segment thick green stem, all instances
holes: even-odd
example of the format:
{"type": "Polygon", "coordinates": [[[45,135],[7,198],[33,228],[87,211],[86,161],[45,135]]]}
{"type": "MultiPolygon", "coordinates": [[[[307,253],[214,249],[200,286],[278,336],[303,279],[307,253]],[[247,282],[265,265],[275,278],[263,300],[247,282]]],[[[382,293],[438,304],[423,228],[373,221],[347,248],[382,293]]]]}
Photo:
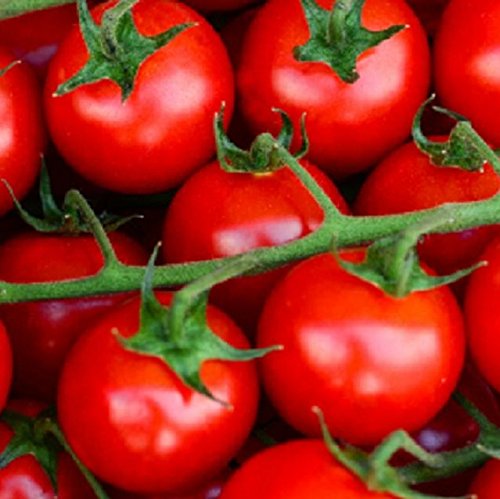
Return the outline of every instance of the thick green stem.
{"type": "Polygon", "coordinates": [[[0,19],[4,19],[21,15],[32,11],[41,10],[70,3],[74,3],[75,0],[0,0],[0,19]]]}

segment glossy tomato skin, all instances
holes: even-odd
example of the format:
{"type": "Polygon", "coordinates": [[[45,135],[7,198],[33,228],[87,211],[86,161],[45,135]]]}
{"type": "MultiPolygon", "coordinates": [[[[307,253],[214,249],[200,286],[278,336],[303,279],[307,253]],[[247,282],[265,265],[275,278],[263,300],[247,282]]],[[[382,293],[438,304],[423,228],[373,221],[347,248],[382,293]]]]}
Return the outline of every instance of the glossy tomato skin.
{"type": "MultiPolygon", "coordinates": [[[[398,0],[367,0],[362,12],[362,23],[368,29],[379,30],[395,24],[408,24],[408,28],[361,55],[358,61],[359,80],[350,85],[341,81],[328,65],[316,62],[298,63],[293,57],[293,48],[306,42],[309,34],[299,0],[270,0],[258,12],[247,33],[237,74],[237,83],[242,112],[254,132],[270,131],[275,134],[279,129],[279,119],[271,108],[281,108],[291,116],[298,131],[301,114],[307,113],[307,130],[310,141],[309,159],[338,178],[358,172],[370,166],[409,135],[413,116],[426,96],[429,82],[429,51],[426,36],[416,16],[405,2],[398,0]]],[[[332,0],[321,0],[317,3],[328,10],[332,7],[332,0]]]]}
{"type": "MultiPolygon", "coordinates": [[[[96,497],[88,484],[69,455],[62,451],[58,457],[56,475],[58,489],[57,494],[44,470],[33,455],[25,455],[17,458],[0,470],[0,497],[11,499],[91,499],[96,497]]],[[[34,417],[44,408],[41,403],[30,400],[14,400],[9,403],[9,409],[30,417],[34,417]]],[[[0,454],[2,453],[14,435],[12,429],[3,422],[0,422],[0,454]]]]}
{"type": "MultiPolygon", "coordinates": [[[[232,256],[262,247],[278,246],[303,237],[318,228],[324,217],[321,209],[289,168],[283,168],[268,174],[227,173],[218,164],[214,162],[205,167],[190,178],[177,193],[167,212],[164,226],[162,247],[165,261],[173,263],[232,256]]],[[[281,269],[256,276],[237,279],[214,288],[211,297],[215,303],[227,312],[249,332],[253,331],[267,294],[285,270],[281,269]]],[[[314,166],[307,162],[302,162],[332,200],[344,213],[348,211],[347,205],[332,182],[314,166]]]]}
{"type": "MultiPolygon", "coordinates": [[[[34,398],[49,401],[54,399],[58,376],[66,354],[82,329],[96,317],[124,299],[123,294],[83,298],[32,302],[0,306],[0,317],[8,327],[14,355],[15,373],[13,387],[16,396],[34,398]]],[[[97,273],[103,265],[102,253],[92,235],[73,236],[47,235],[34,233],[20,233],[0,246],[0,279],[19,283],[43,282],[87,276],[97,273]]],[[[117,232],[109,235],[119,259],[125,263],[141,265],[146,263],[147,255],[139,244],[128,236],[117,232]]]]}
{"type": "MultiPolygon", "coordinates": [[[[141,0],[131,9],[140,34],[151,37],[181,23],[192,22],[197,24],[179,35],[166,46],[145,60],[138,72],[134,89],[126,101],[122,103],[120,89],[114,82],[107,80],[82,86],[58,98],[53,95],[58,85],[76,73],[87,61],[87,52],[78,29],[73,30],[65,40],[51,63],[45,89],[45,106],[51,135],[62,156],[83,176],[104,188],[125,193],[144,193],[159,192],[176,186],[194,170],[209,160],[215,150],[212,126],[213,116],[221,107],[222,102],[226,103],[226,119],[230,119],[234,97],[233,73],[226,51],[218,35],[203,17],[182,3],[165,0],[141,0]]],[[[104,10],[115,4],[107,2],[93,9],[94,17],[100,19],[104,10]]]]}
{"type": "Polygon", "coordinates": [[[5,406],[11,386],[13,365],[12,356],[12,351],[9,338],[4,325],[1,321],[0,324],[0,411],[2,411],[5,406]]]}
{"type": "Polygon", "coordinates": [[[434,50],[434,69],[436,90],[444,106],[469,118],[475,129],[489,142],[494,146],[500,145],[500,132],[496,122],[500,109],[500,70],[495,62],[500,45],[500,3],[494,0],[487,0],[479,2],[472,0],[451,0],[445,10],[435,39],[434,50]]]}
{"type": "Polygon", "coordinates": [[[481,256],[480,260],[486,262],[486,266],[477,269],[472,275],[466,290],[465,299],[465,315],[467,323],[468,341],[471,354],[479,370],[484,377],[496,390],[500,392],[500,359],[498,353],[498,333],[500,322],[496,312],[500,298],[500,237],[490,242],[481,256]]]}
{"type": "Polygon", "coordinates": [[[364,483],[334,459],[328,451],[323,441],[318,439],[296,440],[273,446],[257,454],[242,465],[227,482],[219,499],[302,499],[306,498],[323,499],[339,498],[346,499],[388,499],[395,496],[369,491],[364,483]]]}
{"type": "MultiPolygon", "coordinates": [[[[323,409],[329,429],[333,435],[356,445],[375,444],[395,429],[416,430],[432,418],[444,405],[456,385],[463,365],[464,349],[463,318],[450,289],[440,288],[432,291],[413,293],[404,298],[392,298],[379,289],[341,270],[332,255],[324,254],[307,260],[294,267],[273,290],[266,304],[259,324],[258,346],[277,344],[284,346],[283,351],[273,352],[261,361],[261,371],[266,391],[271,401],[285,420],[304,434],[311,436],[320,436],[320,426],[311,409],[315,405],[323,409]]],[[[362,251],[344,253],[346,258],[359,261],[362,257],[362,251]]]]}
{"type": "MultiPolygon", "coordinates": [[[[375,167],[362,186],[354,206],[355,213],[359,215],[380,215],[401,213],[430,208],[449,202],[460,202],[477,201],[489,198],[497,194],[500,189],[500,179],[491,166],[487,164],[481,172],[468,172],[457,167],[442,167],[433,165],[428,156],[419,150],[412,141],[397,148],[375,167]]],[[[477,262],[480,255],[486,245],[499,231],[498,226],[485,226],[451,234],[427,236],[419,248],[419,252],[424,261],[439,274],[448,274],[470,266],[477,262]]],[[[440,136],[431,138],[437,141],[444,141],[447,137],[440,136]]]]}
{"type": "Polygon", "coordinates": [[[495,499],[499,497],[500,493],[500,460],[492,459],[484,465],[475,478],[475,479],[470,488],[469,492],[479,499],[495,499]]]}
{"type": "MultiPolygon", "coordinates": [[[[158,359],[127,351],[118,342],[117,333],[128,338],[139,329],[139,299],[118,306],[84,334],[73,348],[64,367],[58,392],[58,412],[61,426],[71,446],[84,463],[101,479],[124,490],[144,493],[148,492],[179,493],[204,483],[224,469],[248,436],[255,419],[258,402],[258,384],[255,364],[251,363],[208,361],[202,366],[201,377],[210,391],[218,398],[227,402],[230,407],[214,401],[186,387],[166,364],[158,359]]],[[[208,311],[208,324],[214,332],[236,347],[245,348],[248,344],[242,333],[226,315],[211,306],[208,311]]],[[[169,303],[171,294],[158,295],[163,303],[169,303]]]]}
{"type": "MultiPolygon", "coordinates": [[[[45,132],[42,120],[40,92],[34,75],[27,63],[18,62],[3,74],[0,78],[0,108],[2,118],[0,128],[0,178],[8,182],[18,200],[22,199],[33,185],[40,169],[40,157],[45,145],[45,132]]],[[[13,207],[12,197],[3,183],[0,183],[0,217],[13,207]]],[[[0,70],[5,69],[16,60],[12,53],[3,47],[0,47],[0,70]]]]}

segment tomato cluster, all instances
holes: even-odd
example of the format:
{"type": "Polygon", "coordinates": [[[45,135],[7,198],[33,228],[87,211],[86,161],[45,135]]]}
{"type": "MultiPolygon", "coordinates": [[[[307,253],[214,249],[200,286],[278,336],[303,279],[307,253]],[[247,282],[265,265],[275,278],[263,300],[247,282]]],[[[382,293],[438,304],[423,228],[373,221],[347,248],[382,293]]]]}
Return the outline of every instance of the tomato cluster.
{"type": "MultiPolygon", "coordinates": [[[[500,235],[494,223],[435,234],[419,233],[411,254],[421,262],[409,278],[406,267],[392,265],[393,245],[380,251],[392,291],[352,270],[371,262],[370,242],[355,234],[354,221],[417,212],[452,203],[480,203],[499,195],[500,174],[493,160],[468,169],[441,160],[454,139],[450,117],[424,112],[421,121],[414,119],[430,92],[459,120],[468,119],[492,149],[499,148],[500,80],[494,57],[500,46],[500,7],[496,1],[446,0],[206,0],[78,0],[77,5],[64,5],[0,21],[0,279],[24,297],[9,303],[0,284],[0,497],[220,499],[387,498],[401,496],[392,488],[386,489],[368,456],[392,435],[410,434],[421,450],[435,455],[473,446],[484,430],[493,436],[500,421],[500,361],[496,307],[500,298],[500,235]],[[242,254],[269,255],[279,247],[312,240],[328,218],[322,202],[352,225],[354,247],[338,249],[336,230],[326,236],[332,251],[298,256],[248,275],[231,267],[242,254]],[[474,266],[474,270],[452,285],[411,289],[411,278],[444,276],[474,266]],[[112,211],[130,221],[105,223],[76,195],[64,197],[67,189],[78,189],[96,210],[112,211]],[[320,201],[279,154],[286,146],[297,159],[297,167],[324,195],[320,201]],[[483,413],[475,418],[451,397],[458,390],[483,413]],[[64,292],[80,281],[112,284],[113,293],[91,284],[81,293],[64,292]],[[46,294],[44,300],[31,300],[21,293],[35,282],[46,294]],[[142,288],[125,284],[124,267],[141,276],[142,288]],[[176,277],[168,290],[151,285],[170,272],[176,277]],[[219,261],[230,263],[209,274],[202,265],[219,261]],[[272,147],[254,137],[276,137],[272,147]]],[[[405,492],[451,495],[476,493],[480,499],[494,498],[500,487],[499,462],[485,458],[441,481],[439,473],[405,492]]],[[[416,456],[399,451],[383,465],[410,470],[416,456]]]]}

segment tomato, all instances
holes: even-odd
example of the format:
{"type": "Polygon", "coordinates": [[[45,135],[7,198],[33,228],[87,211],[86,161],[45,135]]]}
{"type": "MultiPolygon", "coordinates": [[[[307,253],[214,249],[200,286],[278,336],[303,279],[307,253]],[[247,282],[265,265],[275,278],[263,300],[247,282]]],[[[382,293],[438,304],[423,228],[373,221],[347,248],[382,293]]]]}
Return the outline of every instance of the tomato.
{"type": "MultiPolygon", "coordinates": [[[[59,85],[78,71],[87,60],[88,56],[79,30],[75,28],[62,43],[50,66],[45,89],[45,106],[51,135],[62,156],[83,176],[104,188],[125,193],[144,193],[159,192],[176,186],[198,167],[208,161],[215,151],[212,123],[214,114],[225,101],[229,120],[233,104],[233,74],[226,51],[219,37],[206,20],[182,3],[162,0],[141,0],[131,9],[140,34],[152,36],[181,23],[192,22],[197,23],[180,34],[141,65],[135,81],[134,89],[126,101],[122,102],[119,87],[109,79],[85,85],[57,98],[53,94],[59,85]]],[[[113,4],[109,2],[98,6],[92,11],[97,19],[113,4]]]]}
{"type": "MultiPolygon", "coordinates": [[[[255,420],[258,401],[258,381],[254,363],[218,361],[207,361],[202,366],[201,377],[208,389],[220,400],[226,401],[229,407],[196,392],[184,385],[171,369],[161,360],[126,350],[118,341],[117,334],[130,338],[139,328],[139,299],[120,305],[92,326],[82,335],[69,354],[62,373],[58,395],[58,413],[61,426],[71,446],[87,467],[103,480],[125,490],[144,493],[148,492],[179,493],[204,483],[223,470],[247,438],[255,420]]],[[[227,342],[239,348],[246,348],[249,342],[229,318],[216,309],[210,307],[207,314],[209,327],[227,342]]],[[[158,296],[164,304],[169,302],[171,295],[165,293],[158,296]]]]}
{"type": "Polygon", "coordinates": [[[412,6],[424,25],[429,35],[434,36],[440,21],[442,13],[449,0],[408,0],[408,3],[412,6]]]}
{"type": "MultiPolygon", "coordinates": [[[[0,126],[0,179],[8,182],[18,200],[23,198],[35,182],[40,168],[40,157],[45,144],[45,132],[42,122],[40,96],[35,77],[27,64],[19,62],[5,72],[0,78],[0,110],[2,118],[0,126]]],[[[0,217],[13,207],[12,197],[4,184],[0,182],[0,217]]],[[[0,70],[5,69],[16,60],[7,49],[0,47],[0,70]]]]}
{"type": "MultiPolygon", "coordinates": [[[[333,436],[357,445],[375,444],[395,429],[414,431],[431,419],[444,405],[455,387],[462,368],[465,346],[462,315],[450,290],[444,287],[425,292],[416,292],[398,299],[389,296],[376,287],[341,269],[332,254],[323,254],[304,261],[294,267],[272,291],[263,311],[258,332],[258,345],[283,344],[283,350],[271,353],[261,360],[261,370],[266,392],[283,419],[309,437],[320,435],[320,425],[311,408],[316,405],[324,412],[327,424],[333,436]]],[[[343,253],[350,260],[362,260],[362,251],[343,253]]]]}
{"type": "MultiPolygon", "coordinates": [[[[414,143],[407,143],[394,151],[383,160],[366,179],[357,197],[354,210],[358,215],[379,215],[401,213],[430,208],[449,202],[461,202],[482,200],[493,196],[500,191],[500,179],[491,166],[486,165],[482,171],[470,172],[454,167],[441,167],[433,165],[428,156],[419,150],[414,143]]],[[[476,263],[485,246],[498,231],[498,226],[484,226],[457,233],[427,236],[420,246],[420,256],[435,270],[441,274],[448,274],[476,263]]],[[[446,141],[445,136],[431,138],[437,141],[446,141]]]]}
{"type": "MultiPolygon", "coordinates": [[[[315,230],[321,223],[323,216],[321,209],[289,168],[282,168],[270,174],[227,173],[215,161],[193,175],[179,190],[168,209],[165,221],[162,246],[165,260],[172,263],[216,258],[240,254],[260,247],[277,246],[300,238],[315,230]]],[[[283,273],[283,269],[256,276],[234,280],[216,287],[211,296],[215,303],[226,311],[249,332],[253,331],[266,296],[271,288],[283,273]]],[[[314,166],[306,162],[305,166],[325,190],[335,204],[343,211],[348,211],[345,202],[332,182],[314,166]]]]}
{"type": "Polygon", "coordinates": [[[472,0],[451,0],[444,12],[435,40],[434,62],[436,90],[444,106],[467,117],[478,132],[494,146],[500,145],[500,132],[497,125],[497,117],[500,110],[500,71],[494,62],[500,47],[500,3],[494,0],[487,0],[479,2],[472,0]]]}
{"type": "Polygon", "coordinates": [[[11,386],[12,374],[12,353],[9,339],[3,323],[0,322],[0,411],[2,411],[5,406],[11,386]]]}
{"type": "Polygon", "coordinates": [[[500,460],[492,459],[486,463],[479,472],[471,486],[469,492],[479,499],[495,499],[499,497],[500,491],[500,460]]]}
{"type": "Polygon", "coordinates": [[[395,496],[369,491],[363,482],[340,464],[335,459],[328,451],[322,440],[311,439],[292,441],[274,446],[256,455],[243,464],[227,482],[219,499],[302,499],[306,498],[323,499],[330,499],[336,497],[344,499],[388,499],[395,496]]]}
{"type": "MultiPolygon", "coordinates": [[[[88,484],[69,455],[61,451],[57,459],[56,477],[58,489],[56,494],[46,472],[32,454],[24,455],[15,459],[0,470],[0,497],[7,499],[88,499],[96,497],[88,484]]],[[[34,417],[44,408],[40,403],[28,400],[16,400],[9,403],[9,409],[29,417],[34,417]]],[[[14,436],[12,429],[5,422],[0,422],[0,455],[14,436]]]]}
{"type": "MultiPolygon", "coordinates": [[[[13,389],[18,397],[27,397],[51,401],[54,397],[59,373],[65,356],[81,330],[97,316],[125,298],[123,294],[61,300],[52,300],[0,305],[0,316],[8,328],[13,350],[15,370],[13,389]]],[[[95,239],[91,235],[72,236],[50,235],[24,232],[14,237],[0,245],[0,279],[12,282],[43,282],[87,276],[97,273],[103,265],[103,258],[95,239]]],[[[130,264],[145,264],[148,258],[144,251],[132,238],[119,233],[110,233],[110,239],[120,260],[130,264]]]]}
{"type": "Polygon", "coordinates": [[[256,0],[189,0],[185,0],[185,3],[189,5],[198,10],[206,12],[219,11],[228,11],[240,9],[249,5],[256,2],[256,0]]]}
{"type": "Polygon", "coordinates": [[[500,325],[496,311],[500,298],[500,238],[496,237],[487,247],[480,257],[480,261],[485,261],[487,265],[476,270],[470,278],[465,297],[465,314],[468,327],[468,341],[471,354],[479,370],[484,377],[496,390],[500,392],[500,360],[498,354],[498,329],[500,325]]]}
{"type": "MultiPolygon", "coordinates": [[[[338,178],[366,169],[409,135],[413,116],[426,96],[429,82],[429,57],[426,36],[417,18],[405,2],[398,0],[367,0],[362,12],[362,23],[367,29],[378,30],[394,25],[408,25],[406,29],[360,56],[358,62],[359,80],[352,84],[343,83],[327,64],[315,62],[297,62],[293,56],[293,48],[305,43],[309,36],[300,0],[270,0],[258,12],[247,33],[237,74],[237,81],[242,112],[254,132],[270,131],[275,134],[279,129],[279,119],[271,108],[281,108],[293,118],[297,131],[301,114],[307,112],[307,129],[311,144],[309,158],[316,164],[338,178]]],[[[320,0],[317,4],[328,9],[332,8],[332,0],[320,0]]]]}

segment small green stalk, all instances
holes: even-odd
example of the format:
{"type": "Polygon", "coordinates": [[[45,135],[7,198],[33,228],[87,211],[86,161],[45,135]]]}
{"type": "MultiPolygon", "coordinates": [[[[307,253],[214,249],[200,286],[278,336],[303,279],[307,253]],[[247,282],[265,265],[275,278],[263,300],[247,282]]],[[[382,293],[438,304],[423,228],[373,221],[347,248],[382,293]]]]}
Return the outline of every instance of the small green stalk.
{"type": "Polygon", "coordinates": [[[346,83],[352,84],[360,77],[356,69],[358,57],[367,50],[376,46],[395,35],[407,27],[403,25],[396,25],[380,31],[369,31],[361,25],[361,12],[366,0],[337,0],[331,11],[324,9],[317,4],[316,0],[301,0],[304,13],[309,29],[310,37],[305,44],[294,48],[294,58],[300,62],[321,62],[326,64],[346,83]]]}

